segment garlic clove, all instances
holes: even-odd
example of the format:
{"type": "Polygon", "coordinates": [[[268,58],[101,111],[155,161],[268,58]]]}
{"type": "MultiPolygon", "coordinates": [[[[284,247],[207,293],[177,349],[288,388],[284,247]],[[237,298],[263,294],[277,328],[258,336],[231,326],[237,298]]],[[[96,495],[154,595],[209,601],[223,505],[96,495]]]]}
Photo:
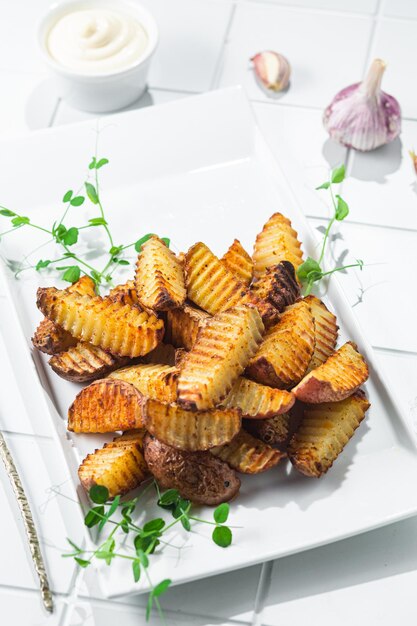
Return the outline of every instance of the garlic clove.
{"type": "Polygon", "coordinates": [[[364,81],[349,86],[339,92],[324,112],[323,123],[331,138],[346,146],[361,151],[369,151],[389,143],[399,135],[401,130],[401,112],[399,103],[394,97],[381,90],[381,82],[386,66],[382,59],[375,59],[372,64],[364,81]]]}
{"type": "Polygon", "coordinates": [[[272,51],[263,51],[250,58],[254,65],[255,76],[260,82],[262,86],[271,91],[278,92],[284,90],[288,86],[290,77],[291,69],[289,62],[283,55],[272,51]]]}
{"type": "Polygon", "coordinates": [[[415,150],[410,150],[409,153],[410,157],[412,160],[414,170],[417,175],[417,154],[413,151],[415,150]]]}

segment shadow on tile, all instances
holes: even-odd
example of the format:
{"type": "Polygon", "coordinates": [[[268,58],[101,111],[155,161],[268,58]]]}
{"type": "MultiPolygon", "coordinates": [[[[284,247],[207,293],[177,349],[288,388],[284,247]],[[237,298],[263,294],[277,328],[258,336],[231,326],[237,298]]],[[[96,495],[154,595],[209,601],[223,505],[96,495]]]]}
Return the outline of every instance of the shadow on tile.
{"type": "Polygon", "coordinates": [[[382,184],[388,183],[387,177],[399,170],[402,162],[402,143],[400,138],[396,138],[393,142],[382,147],[367,153],[363,153],[355,152],[352,166],[350,176],[362,181],[373,181],[382,184]]]}

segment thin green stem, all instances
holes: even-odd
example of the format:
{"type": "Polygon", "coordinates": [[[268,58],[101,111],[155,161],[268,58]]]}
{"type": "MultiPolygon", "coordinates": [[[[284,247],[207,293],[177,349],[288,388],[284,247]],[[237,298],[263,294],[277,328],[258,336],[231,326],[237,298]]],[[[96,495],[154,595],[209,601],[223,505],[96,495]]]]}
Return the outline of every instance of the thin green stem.
{"type": "Polygon", "coordinates": [[[322,276],[330,275],[330,274],[347,269],[355,267],[361,267],[362,269],[363,263],[354,263],[356,264],[351,264],[335,268],[334,269],[323,273],[322,276]]]}

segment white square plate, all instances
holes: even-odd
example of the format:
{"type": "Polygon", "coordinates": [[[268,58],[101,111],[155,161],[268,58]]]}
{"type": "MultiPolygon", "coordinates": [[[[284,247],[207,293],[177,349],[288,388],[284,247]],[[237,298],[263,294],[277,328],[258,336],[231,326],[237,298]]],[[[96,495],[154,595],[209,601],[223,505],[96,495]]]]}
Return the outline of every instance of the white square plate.
{"type": "MultiPolygon", "coordinates": [[[[248,102],[239,88],[232,88],[144,110],[115,115],[101,123],[99,155],[111,161],[102,172],[101,192],[117,242],[133,241],[149,231],[171,237],[175,249],[184,249],[201,239],[220,255],[236,236],[250,250],[256,234],[273,211],[282,211],[293,221],[307,254],[314,254],[315,240],[281,171],[254,122],[248,102]]],[[[240,496],[232,505],[230,523],[241,528],[235,530],[233,546],[223,551],[210,542],[210,527],[199,525],[191,535],[175,527],[172,532],[172,542],[183,549],[166,548],[153,560],[151,574],[154,581],[167,577],[179,583],[254,564],[347,537],[417,513],[417,461],[415,436],[404,418],[406,412],[384,384],[372,353],[334,277],[329,284],[326,299],[337,314],[343,343],[348,337],[356,341],[370,363],[371,377],[366,386],[372,405],[365,421],[328,474],[319,480],[306,479],[284,463],[264,475],[243,478],[240,496]]],[[[83,181],[95,141],[95,122],[89,122],[48,130],[0,144],[1,204],[48,224],[61,214],[63,193],[83,181]]],[[[106,437],[68,434],[65,429],[66,410],[80,387],[55,377],[39,354],[35,354],[30,399],[34,423],[48,412],[77,486],[76,467],[85,454],[102,444],[106,437]]],[[[36,286],[54,284],[54,276],[26,274],[17,282],[9,271],[4,270],[5,285],[26,342],[9,356],[27,364],[30,359],[30,336],[41,317],[35,306],[36,286]]],[[[110,596],[146,589],[146,583],[134,584],[129,566],[116,562],[99,570],[104,592],[110,596]]],[[[18,259],[37,243],[33,231],[25,228],[2,241],[2,256],[18,259]]],[[[75,225],[93,214],[86,204],[72,212],[75,225]]],[[[22,383],[22,396],[28,393],[22,383]]]]}

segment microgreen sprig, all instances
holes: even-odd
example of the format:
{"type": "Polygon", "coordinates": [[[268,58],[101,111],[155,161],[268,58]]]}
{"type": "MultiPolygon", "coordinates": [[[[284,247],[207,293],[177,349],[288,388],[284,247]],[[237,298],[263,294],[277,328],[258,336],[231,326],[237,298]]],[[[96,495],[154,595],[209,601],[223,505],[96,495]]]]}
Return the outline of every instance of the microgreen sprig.
{"type": "Polygon", "coordinates": [[[97,485],[90,488],[89,495],[94,505],[85,513],[84,522],[88,528],[97,527],[100,534],[107,524],[112,527],[109,533],[95,550],[85,550],[70,539],[66,539],[71,547],[71,551],[61,556],[73,558],[80,567],[86,568],[96,559],[103,560],[109,566],[116,557],[130,562],[134,581],[138,582],[144,574],[151,589],[149,594],[146,615],[147,622],[154,607],[163,621],[163,614],[159,598],[169,587],[172,581],[166,578],[154,586],[148,570],[151,557],[159,546],[167,543],[162,539],[166,532],[179,523],[185,531],[190,532],[192,528],[192,522],[213,525],[212,538],[214,543],[223,548],[230,546],[233,537],[231,527],[226,525],[229,514],[229,504],[221,503],[213,512],[213,521],[203,519],[192,514],[192,504],[189,500],[182,498],[176,488],[161,492],[157,483],[154,479],[142,491],[137,498],[123,501],[117,495],[113,500],[109,500],[109,492],[106,487],[97,485]],[[133,515],[136,510],[139,500],[153,485],[156,491],[158,506],[172,514],[173,521],[168,523],[160,517],[152,518],[140,526],[133,522],[133,515]],[[126,535],[132,540],[130,546],[126,541],[126,535]],[[116,542],[120,536],[122,541],[116,542]]]}
{"type": "Polygon", "coordinates": [[[297,275],[304,287],[304,295],[310,294],[313,284],[319,281],[323,278],[337,272],[356,267],[362,270],[364,264],[362,260],[358,260],[354,263],[334,268],[328,271],[323,271],[322,265],[326,247],[332,227],[337,222],[343,221],[349,215],[349,207],[345,200],[338,194],[334,193],[332,185],[341,183],[345,177],[345,166],[342,164],[331,171],[330,179],[326,181],[316,188],[316,190],[329,190],[334,212],[332,217],[329,221],[324,234],[321,250],[318,261],[309,256],[299,267],[297,271],[297,275]]]}

